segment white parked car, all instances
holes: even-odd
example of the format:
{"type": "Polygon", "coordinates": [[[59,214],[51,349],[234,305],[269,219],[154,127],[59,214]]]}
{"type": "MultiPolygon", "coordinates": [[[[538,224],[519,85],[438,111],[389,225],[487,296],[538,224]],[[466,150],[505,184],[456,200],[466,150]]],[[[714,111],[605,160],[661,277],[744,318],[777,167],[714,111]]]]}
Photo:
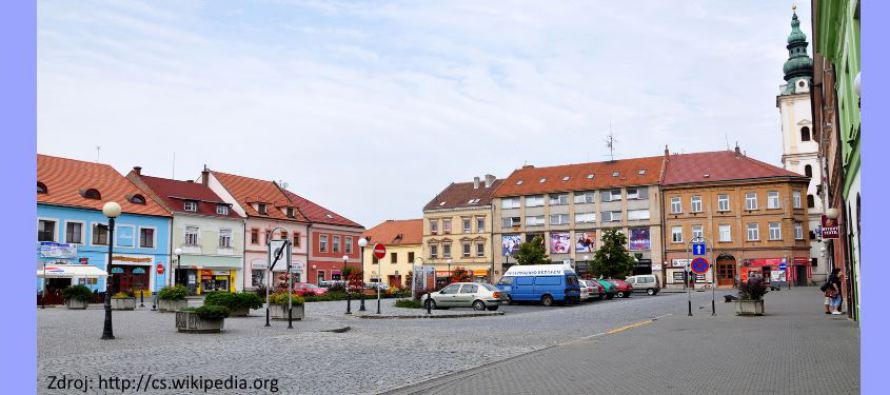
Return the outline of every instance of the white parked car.
{"type": "Polygon", "coordinates": [[[595,284],[593,280],[580,280],[581,296],[582,300],[589,300],[594,299],[601,298],[600,286],[597,284],[595,284]]]}
{"type": "Polygon", "coordinates": [[[502,292],[492,285],[485,283],[463,282],[450,284],[439,291],[422,296],[422,301],[425,307],[431,302],[431,308],[470,307],[478,311],[486,310],[493,311],[497,310],[500,304],[507,303],[508,297],[506,293],[502,292]]]}
{"type": "Polygon", "coordinates": [[[590,293],[591,289],[590,285],[585,281],[587,280],[579,279],[579,285],[580,293],[579,300],[582,301],[586,301],[591,298],[590,293]]]}

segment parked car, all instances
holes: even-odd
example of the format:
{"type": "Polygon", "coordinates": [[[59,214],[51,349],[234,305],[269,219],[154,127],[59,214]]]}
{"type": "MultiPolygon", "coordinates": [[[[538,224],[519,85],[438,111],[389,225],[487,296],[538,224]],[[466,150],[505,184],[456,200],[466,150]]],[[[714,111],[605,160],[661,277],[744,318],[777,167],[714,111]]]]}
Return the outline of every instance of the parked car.
{"type": "Polygon", "coordinates": [[[588,300],[595,299],[601,296],[600,287],[598,284],[594,284],[594,280],[584,280],[579,280],[581,289],[581,296],[582,300],[588,300]]]}
{"type": "Polygon", "coordinates": [[[324,288],[310,283],[301,282],[299,283],[293,283],[293,292],[302,296],[319,295],[323,295],[328,292],[328,288],[324,288]]]}
{"type": "Polygon", "coordinates": [[[633,291],[633,286],[623,280],[613,279],[608,279],[607,281],[615,285],[617,291],[616,296],[621,297],[630,297],[633,291]]]}
{"type": "Polygon", "coordinates": [[[431,308],[470,307],[477,311],[487,310],[494,311],[498,309],[499,305],[508,301],[507,295],[496,287],[486,283],[464,282],[459,283],[453,283],[443,288],[439,291],[424,295],[422,301],[426,307],[429,303],[431,308]]]}
{"type": "Polygon", "coordinates": [[[595,280],[587,280],[597,289],[595,297],[598,300],[602,300],[606,295],[605,287],[597,281],[595,280]]]}
{"type": "Polygon", "coordinates": [[[588,284],[586,284],[585,280],[579,279],[579,300],[581,301],[585,301],[590,298],[589,297],[591,289],[588,284]]]}
{"type": "Polygon", "coordinates": [[[604,288],[605,295],[605,299],[612,299],[617,295],[618,291],[616,286],[612,283],[605,279],[599,279],[595,280],[604,288]]]}
{"type": "Polygon", "coordinates": [[[507,293],[511,301],[522,301],[539,302],[546,306],[551,306],[554,302],[571,303],[580,301],[580,286],[577,275],[568,265],[518,265],[509,268],[498,283],[497,288],[507,293]]]}
{"type": "Polygon", "coordinates": [[[647,274],[649,275],[639,275],[628,277],[625,281],[632,285],[634,292],[646,293],[651,296],[656,295],[660,290],[659,284],[655,275],[647,274]]]}

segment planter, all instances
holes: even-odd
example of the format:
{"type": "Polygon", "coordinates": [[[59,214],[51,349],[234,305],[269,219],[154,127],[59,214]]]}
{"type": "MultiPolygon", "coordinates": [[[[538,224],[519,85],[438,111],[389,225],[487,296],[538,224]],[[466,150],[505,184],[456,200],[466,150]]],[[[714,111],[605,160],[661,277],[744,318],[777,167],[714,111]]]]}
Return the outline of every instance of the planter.
{"type": "MultiPolygon", "coordinates": [[[[272,304],[270,307],[270,315],[272,319],[281,320],[288,320],[288,314],[287,305],[280,305],[272,304]]],[[[292,305],[292,318],[295,320],[301,320],[305,315],[305,305],[292,305]]]]}
{"type": "Polygon", "coordinates": [[[111,298],[111,306],[112,310],[134,310],[136,307],[136,298],[111,298]]]}
{"type": "Polygon", "coordinates": [[[81,309],[86,309],[88,305],[88,302],[78,300],[74,299],[70,299],[66,301],[65,302],[65,306],[66,305],[68,309],[74,309],[72,310],[81,309]]]}
{"type": "Polygon", "coordinates": [[[761,298],[761,300],[740,300],[736,301],[736,309],[737,315],[746,316],[759,316],[764,314],[764,302],[761,298]]]}
{"type": "Polygon", "coordinates": [[[158,300],[158,310],[162,312],[175,312],[188,306],[187,300],[184,299],[180,300],[158,300]]]}
{"type": "Polygon", "coordinates": [[[175,320],[177,331],[185,333],[218,333],[223,329],[224,323],[224,319],[211,320],[203,319],[196,312],[181,311],[177,311],[175,320]]]}
{"type": "Polygon", "coordinates": [[[244,317],[249,315],[250,309],[247,307],[244,307],[236,309],[231,309],[230,312],[230,316],[235,317],[244,317]]]}

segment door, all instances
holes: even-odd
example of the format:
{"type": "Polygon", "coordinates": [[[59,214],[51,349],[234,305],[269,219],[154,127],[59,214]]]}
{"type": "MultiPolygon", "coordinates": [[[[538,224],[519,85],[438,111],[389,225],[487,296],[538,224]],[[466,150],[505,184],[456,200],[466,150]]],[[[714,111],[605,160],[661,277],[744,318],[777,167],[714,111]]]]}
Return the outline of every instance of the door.
{"type": "Polygon", "coordinates": [[[533,292],[534,277],[528,276],[520,276],[514,278],[513,289],[511,292],[511,297],[515,300],[535,300],[533,292]]]}
{"type": "Polygon", "coordinates": [[[795,270],[795,285],[800,286],[807,286],[807,270],[806,266],[798,265],[799,266],[794,266],[795,270]]]}
{"type": "Polygon", "coordinates": [[[459,290],[460,286],[459,284],[455,284],[444,287],[439,293],[439,296],[434,299],[438,306],[448,307],[454,305],[454,300],[459,290]]]}
{"type": "Polygon", "coordinates": [[[467,307],[471,306],[475,298],[475,295],[478,291],[478,284],[464,284],[457,295],[454,299],[454,305],[458,307],[467,307]]]}
{"type": "Polygon", "coordinates": [[[46,284],[45,299],[45,304],[53,305],[64,303],[61,292],[62,290],[71,286],[71,278],[50,278],[45,280],[46,284]]]}
{"type": "Polygon", "coordinates": [[[728,260],[721,260],[717,262],[717,285],[721,287],[731,287],[735,285],[735,276],[736,262],[733,258],[728,260]]]}

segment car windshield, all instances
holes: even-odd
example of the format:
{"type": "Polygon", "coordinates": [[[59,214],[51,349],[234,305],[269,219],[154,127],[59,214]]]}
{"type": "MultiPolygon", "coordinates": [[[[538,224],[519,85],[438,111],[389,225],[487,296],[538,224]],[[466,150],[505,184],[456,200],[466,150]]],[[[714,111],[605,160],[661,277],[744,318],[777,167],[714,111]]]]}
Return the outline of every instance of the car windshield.
{"type": "Polygon", "coordinates": [[[490,284],[485,283],[480,285],[482,286],[482,287],[490,291],[498,291],[498,289],[490,284]]]}
{"type": "Polygon", "coordinates": [[[570,285],[577,285],[578,283],[578,278],[574,276],[567,276],[566,279],[567,284],[570,285]]]}
{"type": "Polygon", "coordinates": [[[501,285],[512,285],[513,283],[514,277],[503,277],[499,282],[498,284],[501,285]]]}

